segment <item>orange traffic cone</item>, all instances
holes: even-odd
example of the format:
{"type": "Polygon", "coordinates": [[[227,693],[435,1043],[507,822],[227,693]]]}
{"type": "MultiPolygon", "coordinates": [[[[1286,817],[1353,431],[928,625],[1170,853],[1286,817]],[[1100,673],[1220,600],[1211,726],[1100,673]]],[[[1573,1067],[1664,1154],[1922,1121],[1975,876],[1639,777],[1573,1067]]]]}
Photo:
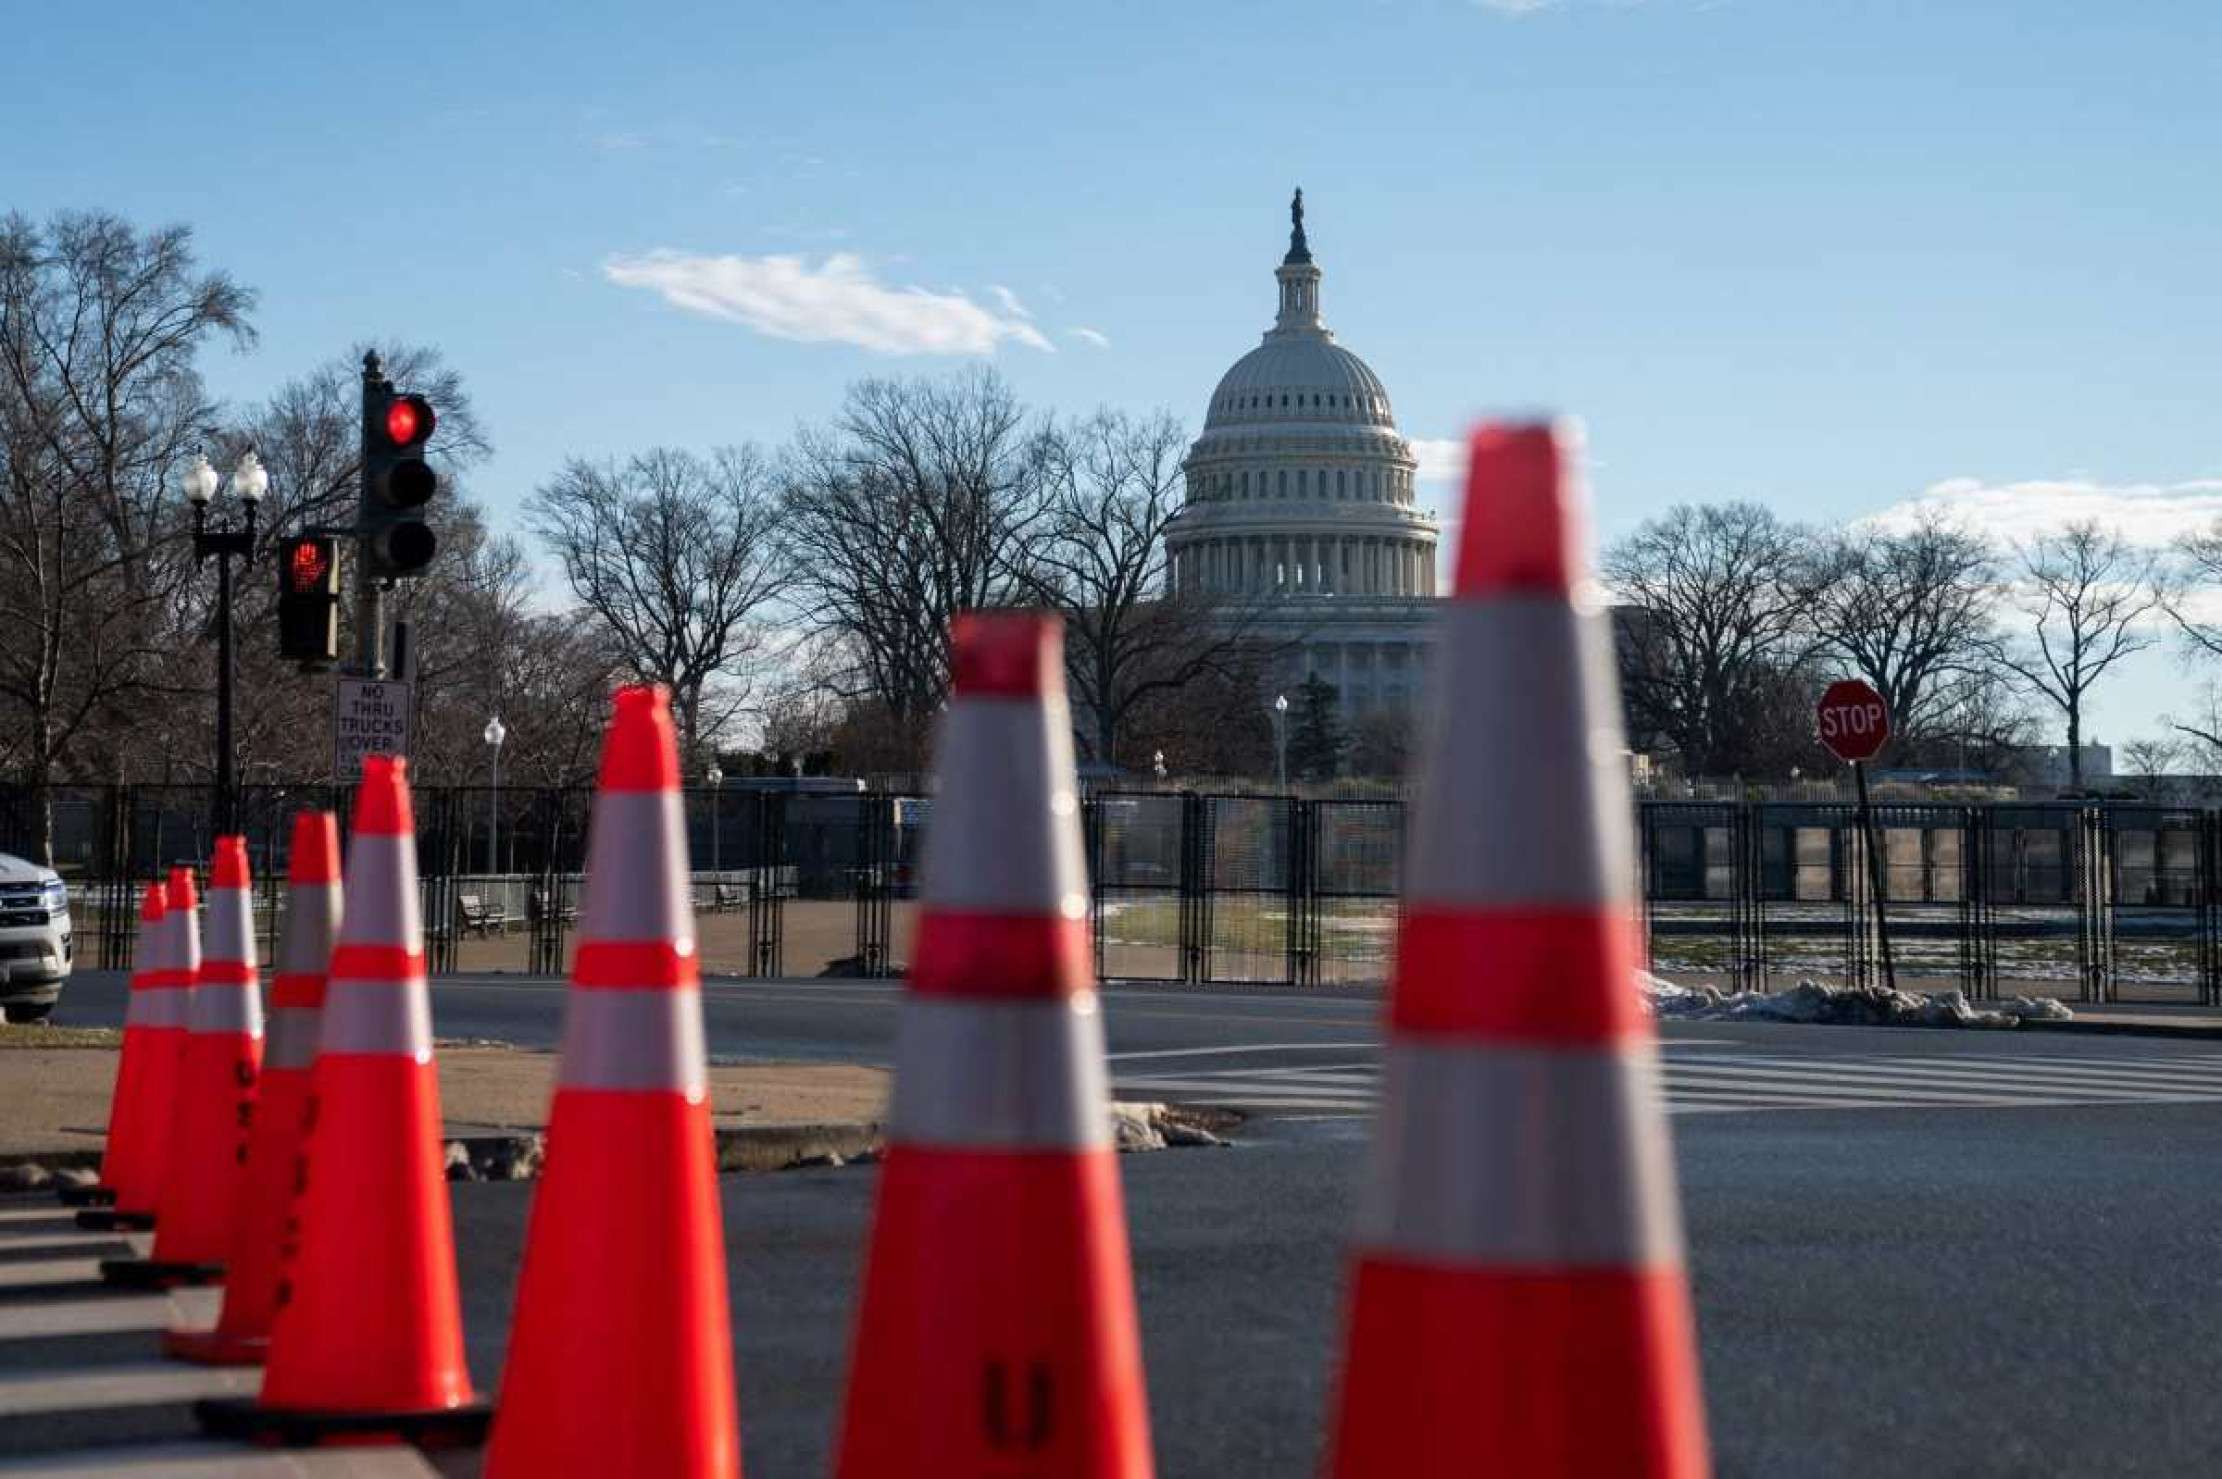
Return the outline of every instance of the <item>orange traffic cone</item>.
{"type": "Polygon", "coordinates": [[[261,1055],[260,999],[254,955],[250,881],[244,837],[226,836],[216,839],[209,902],[209,949],[201,958],[190,872],[173,869],[169,905],[185,918],[189,957],[195,961],[186,1036],[173,1103],[173,1126],[150,1259],[105,1260],[100,1268],[107,1281],[139,1288],[220,1281],[240,1200],[247,1135],[261,1055]]]}
{"type": "Polygon", "coordinates": [[[404,759],[374,754],[364,761],[346,867],[344,919],[331,961],[313,1082],[313,1144],[305,1189],[299,1194],[299,1247],[284,1269],[260,1399],[203,1401],[195,1409],[204,1427],[220,1435],[286,1443],[398,1438],[430,1444],[474,1441],[483,1434],[488,1412],[474,1404],[464,1360],[450,1204],[443,1173],[442,1126],[422,944],[414,827],[404,759]]]}
{"type": "Polygon", "coordinates": [[[253,1364],[265,1358],[297,1186],[305,1174],[311,1070],[315,1060],[328,965],[342,916],[337,821],[329,811],[301,811],[294,819],[288,874],[289,898],[273,983],[267,1040],[248,1145],[242,1204],[233,1229],[222,1310],[214,1330],[170,1330],[163,1343],[171,1355],[214,1364],[253,1364]]]}
{"type": "Polygon", "coordinates": [[[142,899],[118,1074],[113,1094],[101,1179],[108,1206],[79,1213],[78,1224],[91,1229],[151,1228],[160,1188],[160,1166],[166,1154],[179,1057],[184,1045],[188,991],[179,989],[166,962],[167,928],[164,885],[150,882],[142,899]]]}
{"type": "Polygon", "coordinates": [[[582,935],[574,966],[544,1174],[532,1208],[507,1362],[485,1467],[488,1478],[571,1475],[738,1476],[740,1465],[724,1247],[708,1094],[677,755],[668,698],[660,688],[621,688],[603,755],[590,836],[582,935]],[[611,1267],[653,1271],[647,1278],[612,1280],[611,1267]]]}
{"type": "Polygon", "coordinates": [[[1331,1469],[1337,1477],[1514,1475],[1675,1479],[1707,1474],[1708,1461],[1676,1195],[1651,1030],[1636,990],[1631,822],[1609,632],[1586,579],[1578,508],[1559,435],[1548,425],[1485,426],[1473,436],[1456,596],[1444,612],[1388,1019],[1385,1080],[1359,1225],[1331,1469]]]}
{"type": "Polygon", "coordinates": [[[1152,1473],[1141,1359],[1090,952],[1079,819],[1058,622],[1053,618],[1009,612],[959,615],[953,629],[954,692],[940,739],[936,812],[924,861],[924,908],[899,1039],[888,1151],[882,1169],[837,1470],[844,1477],[987,1474],[1130,1479],[1152,1473]]]}

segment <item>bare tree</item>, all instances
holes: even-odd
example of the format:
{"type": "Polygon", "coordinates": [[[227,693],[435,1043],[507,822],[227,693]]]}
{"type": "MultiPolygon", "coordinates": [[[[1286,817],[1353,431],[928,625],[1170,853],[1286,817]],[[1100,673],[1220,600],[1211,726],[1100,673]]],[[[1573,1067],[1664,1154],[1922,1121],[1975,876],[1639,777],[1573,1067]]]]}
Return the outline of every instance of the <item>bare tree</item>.
{"type": "Polygon", "coordinates": [[[1188,439],[1177,421],[1163,413],[1139,420],[1107,409],[1081,421],[1044,427],[1037,452],[1045,481],[1046,516],[1019,585],[1032,601],[1060,612],[1065,621],[1067,665],[1088,758],[1117,764],[1131,714],[1154,694],[1180,692],[1203,678],[1225,679],[1233,673],[1259,607],[1173,587],[1163,531],[1182,506],[1182,456],[1188,439]]]}
{"type": "Polygon", "coordinates": [[[868,380],[854,385],[830,427],[803,431],[788,464],[784,491],[785,535],[801,597],[797,609],[840,665],[830,679],[840,697],[869,707],[893,727],[897,749],[914,765],[923,757],[927,727],[948,693],[950,620],[958,611],[1006,604],[1021,597],[1045,512],[1038,438],[1027,435],[1025,411],[1001,377],[983,370],[951,380],[868,380]]]}
{"type": "Polygon", "coordinates": [[[2083,716],[2090,691],[2119,659],[2154,646],[2159,636],[2143,624],[2160,602],[2154,558],[2094,521],[2081,521],[2037,538],[2019,549],[2020,566],[2007,590],[2010,603],[2033,621],[2033,632],[2025,644],[2006,649],[2002,660],[2029,692],[2060,710],[2065,720],[2071,788],[2081,789],[2083,716]]]}
{"type": "Polygon", "coordinates": [[[2179,737],[2164,734],[2133,739],[2123,746],[2124,759],[2129,773],[2142,779],[2150,785],[2157,785],[2187,757],[2189,747],[2186,741],[2179,737]]]}
{"type": "Polygon", "coordinates": [[[1808,719],[1775,712],[1798,706],[1804,685],[1790,681],[1814,650],[1808,535],[1758,504],[1676,505],[1607,549],[1601,568],[1615,598],[1629,608],[1615,623],[1632,730],[1660,735],[1677,750],[1690,776],[1772,769],[1782,733],[1811,731],[1808,719]]]}
{"type": "Polygon", "coordinates": [[[571,460],[524,505],[528,525],[559,560],[572,595],[602,627],[629,672],[670,688],[686,754],[693,759],[746,700],[746,663],[764,643],[759,620],[786,583],[776,544],[777,508],[770,465],[753,447],[721,449],[706,459],[668,447],[653,449],[621,463],[571,460]]]}
{"type": "Polygon", "coordinates": [[[1812,565],[1814,627],[1827,653],[1876,688],[1889,707],[1896,746],[1916,749],[1966,738],[1952,727],[1971,712],[1966,700],[1996,669],[1994,555],[1980,537],[1932,513],[1903,534],[1864,529],[1837,532],[1820,542],[1812,565]]]}
{"type": "MultiPolygon", "coordinates": [[[[185,227],[141,233],[116,216],[64,213],[42,228],[19,214],[0,219],[0,627],[0,700],[22,724],[8,755],[19,774],[43,789],[78,760],[73,748],[87,722],[160,672],[159,609],[183,577],[181,500],[173,494],[170,476],[203,435],[212,413],[193,362],[212,338],[250,343],[253,295],[224,275],[199,271],[185,227]]],[[[51,857],[51,810],[41,805],[40,849],[51,857]]]]}

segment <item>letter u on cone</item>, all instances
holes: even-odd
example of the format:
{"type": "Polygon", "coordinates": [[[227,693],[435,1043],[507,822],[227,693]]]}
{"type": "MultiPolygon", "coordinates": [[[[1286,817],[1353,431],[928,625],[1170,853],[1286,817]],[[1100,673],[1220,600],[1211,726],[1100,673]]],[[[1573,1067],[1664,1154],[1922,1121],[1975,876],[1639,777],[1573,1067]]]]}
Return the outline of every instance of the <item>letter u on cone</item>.
{"type": "Polygon", "coordinates": [[[882,1170],[837,1470],[841,1477],[1020,1474],[1035,1479],[1138,1479],[1152,1472],[1144,1389],[1118,1169],[1110,1134],[1100,1018],[1093,988],[1076,788],[1058,623],[1018,612],[960,615],[953,629],[954,692],[939,742],[935,814],[926,845],[923,914],[899,1038],[889,1146],[882,1170]]]}
{"type": "Polygon", "coordinates": [[[482,1434],[487,1413],[474,1403],[465,1365],[452,1228],[424,961],[412,811],[403,759],[376,754],[364,760],[346,866],[344,918],[331,963],[312,1084],[315,1106],[307,1184],[299,1197],[300,1245],[283,1274],[260,1402],[204,1401],[195,1407],[204,1427],[224,1435],[305,1443],[376,1435],[452,1444],[482,1434]]]}
{"type": "Polygon", "coordinates": [[[304,1171],[311,1069],[315,1059],[327,968],[339,927],[341,904],[337,818],[329,811],[302,811],[294,817],[288,871],[288,903],[278,950],[265,1052],[248,1143],[240,1209],[233,1228],[221,1314],[214,1331],[170,1331],[164,1346],[174,1356],[216,1364],[247,1364],[263,1360],[275,1311],[296,1186],[304,1171]]]}
{"type": "Polygon", "coordinates": [[[1609,631],[1588,596],[1566,446],[1548,425],[1483,426],[1473,438],[1456,594],[1444,613],[1391,998],[1384,1087],[1360,1215],[1331,1472],[1338,1476],[1692,1479],[1709,1471],[1673,1175],[1650,1027],[1636,990],[1630,818],[1609,631]]]}
{"type": "Polygon", "coordinates": [[[728,1479],[740,1468],[724,1246],[708,1093],[677,754],[668,697],[660,688],[621,688],[604,749],[590,835],[582,936],[575,960],[544,1172],[534,1199],[501,1399],[484,1470],[490,1479],[631,1474],[728,1479]]]}
{"type": "Polygon", "coordinates": [[[188,992],[177,988],[166,963],[167,925],[164,887],[158,882],[147,885],[142,898],[123,1041],[102,1166],[102,1183],[113,1191],[115,1213],[97,1220],[109,1225],[126,1219],[151,1221],[160,1193],[160,1168],[166,1154],[179,1057],[184,1046],[188,992]]]}

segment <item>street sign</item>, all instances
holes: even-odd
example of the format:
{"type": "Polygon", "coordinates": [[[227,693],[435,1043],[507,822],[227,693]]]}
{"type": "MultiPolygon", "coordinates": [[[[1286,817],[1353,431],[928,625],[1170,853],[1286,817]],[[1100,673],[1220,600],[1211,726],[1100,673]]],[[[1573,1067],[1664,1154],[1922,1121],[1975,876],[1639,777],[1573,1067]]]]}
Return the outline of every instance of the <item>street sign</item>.
{"type": "Polygon", "coordinates": [[[413,704],[413,690],[407,682],[340,677],[336,680],[333,721],[335,765],[334,774],[336,784],[351,784],[360,778],[362,759],[369,754],[407,755],[413,704]]]}
{"type": "Polygon", "coordinates": [[[1894,955],[1886,907],[1887,879],[1884,864],[1884,844],[1876,826],[1867,783],[1867,764],[1890,738],[1891,728],[1887,705],[1873,687],[1857,678],[1832,682],[1817,704],[1817,732],[1822,745],[1853,768],[1857,802],[1857,820],[1862,836],[1886,987],[1896,990],[1894,955]]]}
{"type": "Polygon", "coordinates": [[[1883,699],[1869,684],[1854,678],[1831,683],[1817,705],[1817,729],[1820,742],[1841,760],[1853,764],[1874,758],[1892,733],[1888,711],[1883,699]]]}

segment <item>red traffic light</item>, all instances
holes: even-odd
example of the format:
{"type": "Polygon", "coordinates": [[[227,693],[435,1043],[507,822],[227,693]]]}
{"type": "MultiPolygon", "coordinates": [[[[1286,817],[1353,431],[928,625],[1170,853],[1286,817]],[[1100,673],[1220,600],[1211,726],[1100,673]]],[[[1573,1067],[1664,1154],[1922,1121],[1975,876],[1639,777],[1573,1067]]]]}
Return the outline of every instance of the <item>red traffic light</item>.
{"type": "Polygon", "coordinates": [[[385,416],[385,428],[388,439],[395,447],[409,447],[427,440],[436,426],[436,416],[429,402],[421,396],[410,394],[396,397],[389,402],[385,416]]]}
{"type": "Polygon", "coordinates": [[[312,537],[294,540],[286,557],[286,571],[289,589],[303,593],[320,590],[332,568],[332,547],[330,541],[312,537]]]}

